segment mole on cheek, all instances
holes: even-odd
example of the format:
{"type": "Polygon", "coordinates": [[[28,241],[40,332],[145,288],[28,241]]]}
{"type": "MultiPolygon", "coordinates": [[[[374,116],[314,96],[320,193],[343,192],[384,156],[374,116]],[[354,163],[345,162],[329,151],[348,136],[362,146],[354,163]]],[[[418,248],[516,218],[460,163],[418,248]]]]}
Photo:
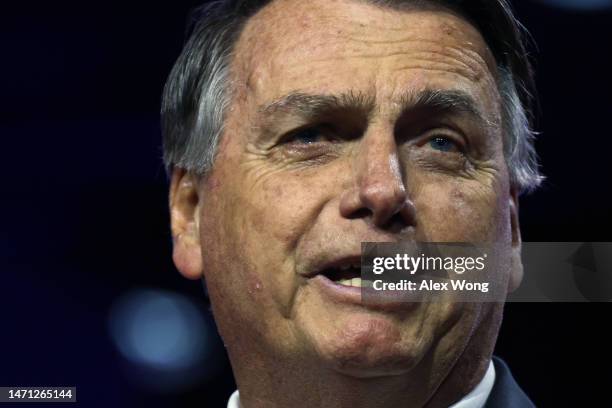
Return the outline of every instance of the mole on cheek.
{"type": "Polygon", "coordinates": [[[458,187],[454,187],[451,193],[451,196],[453,200],[453,202],[457,203],[461,202],[462,204],[465,200],[465,195],[463,191],[458,187]]]}
{"type": "Polygon", "coordinates": [[[279,185],[275,187],[273,192],[274,198],[278,200],[282,200],[284,195],[284,190],[283,186],[279,185]]]}
{"type": "Polygon", "coordinates": [[[262,291],[263,287],[261,280],[257,277],[253,275],[249,281],[249,286],[248,290],[249,294],[253,295],[257,293],[262,291]]]}

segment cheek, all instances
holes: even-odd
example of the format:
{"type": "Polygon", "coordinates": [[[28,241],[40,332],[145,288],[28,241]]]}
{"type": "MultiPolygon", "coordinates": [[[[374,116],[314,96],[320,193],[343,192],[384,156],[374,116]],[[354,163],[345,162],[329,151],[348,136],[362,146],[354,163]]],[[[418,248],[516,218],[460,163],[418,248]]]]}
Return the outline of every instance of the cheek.
{"type": "Polygon", "coordinates": [[[266,236],[288,248],[293,247],[305,227],[311,220],[316,204],[318,193],[316,186],[306,180],[295,181],[290,178],[283,179],[272,177],[259,185],[253,195],[253,199],[247,205],[251,213],[249,216],[254,222],[253,226],[258,235],[266,236]]]}
{"type": "Polygon", "coordinates": [[[243,193],[241,193],[242,204],[245,209],[244,217],[252,222],[254,233],[272,243],[280,245],[282,254],[292,255],[299,242],[316,221],[326,203],[334,196],[334,192],[338,190],[337,173],[335,165],[324,170],[313,168],[296,169],[272,168],[250,170],[246,172],[243,193]],[[246,195],[250,196],[244,199],[246,195]]]}
{"type": "Polygon", "coordinates": [[[218,241],[212,245],[221,246],[228,264],[234,266],[226,271],[229,276],[219,283],[225,286],[231,281],[234,288],[226,288],[227,292],[239,287],[250,296],[244,302],[257,303],[259,307],[271,307],[284,315],[290,315],[291,300],[295,294],[297,282],[295,267],[295,251],[300,240],[314,223],[325,201],[325,191],[330,191],[330,183],[308,174],[296,174],[265,169],[264,173],[245,171],[234,176],[226,173],[224,185],[217,193],[218,198],[214,199],[213,207],[217,209],[218,217],[214,217],[211,227],[206,234],[218,241]],[[217,236],[223,236],[223,241],[219,242],[217,236]]]}
{"type": "Polygon", "coordinates": [[[507,240],[509,229],[509,222],[507,201],[495,182],[489,185],[472,180],[459,180],[429,181],[422,184],[414,198],[417,216],[417,230],[422,235],[419,239],[435,242],[496,242],[507,240]]]}

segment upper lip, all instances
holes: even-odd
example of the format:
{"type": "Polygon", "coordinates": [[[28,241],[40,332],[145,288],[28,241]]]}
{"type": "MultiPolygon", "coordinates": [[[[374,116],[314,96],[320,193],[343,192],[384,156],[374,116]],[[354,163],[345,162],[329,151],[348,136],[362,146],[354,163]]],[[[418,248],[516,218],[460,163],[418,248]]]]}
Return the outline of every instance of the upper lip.
{"type": "Polygon", "coordinates": [[[349,265],[361,266],[361,242],[368,242],[386,243],[403,242],[414,242],[415,236],[414,228],[411,228],[400,235],[385,233],[374,231],[357,232],[349,236],[345,235],[346,239],[338,242],[333,242],[332,245],[324,246],[314,254],[310,254],[302,259],[298,256],[298,262],[296,266],[296,273],[306,278],[311,278],[322,273],[327,269],[338,268],[349,265]]]}
{"type": "Polygon", "coordinates": [[[360,268],[361,264],[361,254],[352,254],[350,255],[344,255],[339,257],[335,257],[321,260],[320,262],[316,262],[312,267],[308,268],[302,275],[307,278],[313,277],[329,269],[338,269],[347,268],[352,266],[360,268]]]}

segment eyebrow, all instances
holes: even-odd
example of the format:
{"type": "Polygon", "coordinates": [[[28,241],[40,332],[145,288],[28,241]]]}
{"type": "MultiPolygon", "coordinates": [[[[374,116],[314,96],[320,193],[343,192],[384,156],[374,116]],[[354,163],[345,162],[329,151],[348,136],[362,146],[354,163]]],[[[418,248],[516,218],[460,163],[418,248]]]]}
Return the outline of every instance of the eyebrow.
{"type": "Polygon", "coordinates": [[[367,113],[373,111],[375,104],[374,98],[366,95],[360,92],[351,91],[337,95],[329,94],[309,94],[296,91],[288,94],[260,108],[260,112],[267,116],[273,115],[279,113],[294,113],[306,117],[320,116],[331,111],[350,110],[358,110],[367,113]]]}
{"type": "Polygon", "coordinates": [[[401,98],[402,111],[410,109],[427,109],[431,110],[455,113],[462,113],[470,115],[486,123],[489,122],[482,113],[473,97],[464,91],[455,90],[426,89],[418,93],[415,98],[408,95],[401,98]]]}
{"type": "MultiPolygon", "coordinates": [[[[287,94],[263,106],[258,110],[265,116],[272,116],[280,113],[285,114],[293,114],[308,118],[320,116],[332,111],[355,110],[371,115],[376,106],[374,97],[355,91],[351,91],[337,95],[329,94],[311,94],[295,91],[287,94]]],[[[473,97],[469,94],[460,90],[451,90],[431,89],[427,88],[416,93],[408,93],[401,96],[397,102],[400,106],[401,113],[413,110],[429,110],[448,113],[468,114],[486,125],[493,124],[482,113],[473,97]]]]}

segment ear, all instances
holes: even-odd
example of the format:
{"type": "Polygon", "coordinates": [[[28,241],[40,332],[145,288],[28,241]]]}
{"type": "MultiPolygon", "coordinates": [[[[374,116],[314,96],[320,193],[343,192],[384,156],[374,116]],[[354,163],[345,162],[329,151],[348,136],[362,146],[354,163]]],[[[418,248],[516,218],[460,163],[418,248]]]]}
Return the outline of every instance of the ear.
{"type": "Polygon", "coordinates": [[[199,214],[200,202],[198,192],[198,178],[192,174],[176,167],[172,173],[169,198],[169,202],[171,221],[171,230],[173,241],[173,260],[177,268],[183,276],[189,279],[199,279],[202,275],[202,264],[199,231],[199,214]]]}
{"type": "Polygon", "coordinates": [[[519,201],[517,189],[513,187],[510,192],[509,204],[512,238],[511,261],[511,268],[508,287],[508,293],[509,293],[517,289],[521,282],[523,277],[523,267],[521,255],[521,246],[522,242],[520,229],[519,216],[519,201]]]}

